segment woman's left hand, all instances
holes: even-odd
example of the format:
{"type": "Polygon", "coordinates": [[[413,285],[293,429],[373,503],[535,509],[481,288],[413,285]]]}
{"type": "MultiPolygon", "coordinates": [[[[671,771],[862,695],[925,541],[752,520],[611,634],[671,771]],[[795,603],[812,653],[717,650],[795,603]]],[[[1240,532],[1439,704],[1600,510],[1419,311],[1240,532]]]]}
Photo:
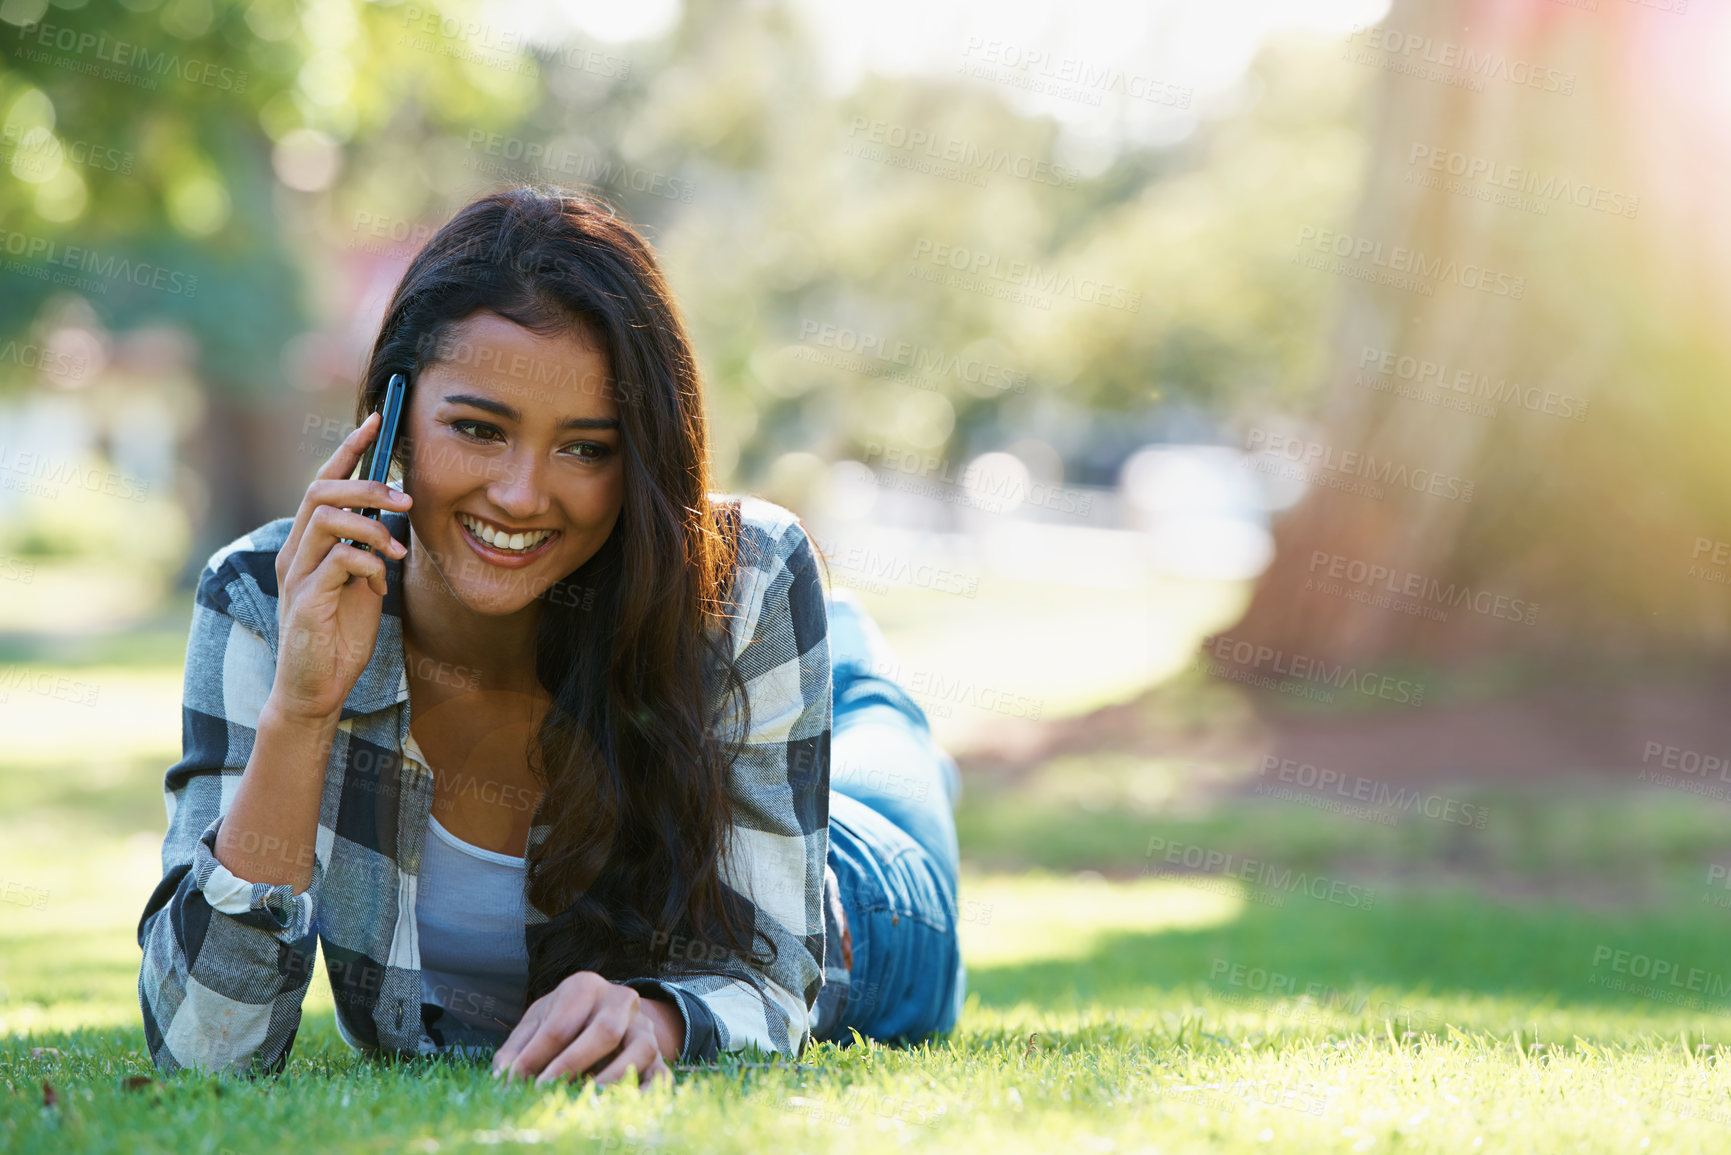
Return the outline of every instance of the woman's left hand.
{"type": "MultiPolygon", "coordinates": [[[[658,1079],[672,1080],[672,1073],[664,1058],[657,1027],[661,1014],[678,1018],[679,1012],[667,1004],[642,998],[636,990],[607,980],[596,972],[584,971],[569,976],[557,987],[531,1005],[493,1058],[494,1077],[533,1077],[538,1087],[559,1079],[576,1079],[592,1073],[598,1086],[605,1086],[622,1078],[628,1066],[637,1068],[641,1088],[658,1079]]],[[[677,1025],[671,1028],[677,1038],[677,1025]]]]}

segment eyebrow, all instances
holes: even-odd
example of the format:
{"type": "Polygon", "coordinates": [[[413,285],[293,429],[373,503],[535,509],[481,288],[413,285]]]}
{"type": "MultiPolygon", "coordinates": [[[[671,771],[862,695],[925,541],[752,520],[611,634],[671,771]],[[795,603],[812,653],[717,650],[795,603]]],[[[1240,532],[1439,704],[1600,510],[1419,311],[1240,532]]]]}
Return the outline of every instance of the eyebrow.
{"type": "MultiPolygon", "coordinates": [[[[502,417],[510,421],[520,423],[523,417],[518,410],[508,404],[488,398],[465,394],[453,394],[442,398],[447,403],[468,405],[502,417]]],[[[617,418],[564,418],[558,425],[559,429],[609,430],[620,431],[622,426],[617,418]]]]}

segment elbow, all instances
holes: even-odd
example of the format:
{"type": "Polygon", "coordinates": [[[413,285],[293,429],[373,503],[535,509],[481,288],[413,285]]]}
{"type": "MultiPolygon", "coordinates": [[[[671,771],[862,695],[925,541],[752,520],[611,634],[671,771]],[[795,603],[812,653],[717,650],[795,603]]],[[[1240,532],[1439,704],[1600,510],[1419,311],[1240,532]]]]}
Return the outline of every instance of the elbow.
{"type": "Polygon", "coordinates": [[[187,1069],[209,1074],[275,1075],[283,1071],[298,1022],[273,1024],[273,1003],[254,1004],[232,999],[202,984],[175,955],[165,969],[151,952],[158,943],[148,943],[139,974],[138,992],[147,1052],[157,1070],[164,1075],[187,1069]]]}
{"type": "MultiPolygon", "coordinates": [[[[185,1015],[177,1014],[170,1029],[172,1041],[159,1033],[147,1048],[156,1069],[165,1076],[183,1070],[206,1076],[235,1075],[251,1078],[280,1075],[286,1066],[289,1050],[283,1044],[272,1047],[233,1037],[202,1023],[187,1027],[185,1015]]],[[[147,1017],[147,1037],[151,1034],[147,1017]]]]}

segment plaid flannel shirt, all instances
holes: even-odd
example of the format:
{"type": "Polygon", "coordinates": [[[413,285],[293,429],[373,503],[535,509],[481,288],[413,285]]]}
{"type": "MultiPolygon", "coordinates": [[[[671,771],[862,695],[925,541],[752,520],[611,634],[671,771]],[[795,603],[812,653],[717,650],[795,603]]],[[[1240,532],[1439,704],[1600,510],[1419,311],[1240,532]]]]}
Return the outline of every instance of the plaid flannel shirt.
{"type": "MultiPolygon", "coordinates": [[[[213,856],[218,830],[253,749],[258,719],[274,681],[278,629],[275,560],[293,522],[280,517],[214,553],[199,579],[188,645],[183,698],[183,756],[164,775],[168,827],[162,850],[163,875],[137,926],[142,956],[138,988],[148,1049],[157,1067],[281,1071],[286,1064],[321,943],[343,1040],[362,1053],[491,1055],[505,1035],[474,1030],[423,996],[416,918],[417,875],[434,795],[434,777],[413,738],[402,638],[401,561],[387,558],[388,586],[374,653],[344,704],[325,772],[311,882],[305,891],[239,879],[213,856]]],[[[737,667],[749,693],[751,729],[728,782],[735,818],[723,880],[749,902],[754,926],[776,946],[776,960],[765,968],[711,946],[700,951],[705,969],[638,978],[625,984],[674,1001],[685,1023],[680,1061],[703,1061],[750,1046],[797,1057],[810,1039],[822,984],[826,936],[838,935],[827,869],[831,684],[826,607],[811,541],[797,517],[778,504],[741,497],[741,551],[731,595],[740,615],[729,624],[737,667]]],[[[397,540],[408,543],[408,515],[386,510],[381,516],[397,540]]],[[[548,918],[525,899],[526,943],[548,918]]],[[[537,806],[528,839],[531,850],[551,833],[537,806]]],[[[832,960],[829,977],[846,982],[832,960]]]]}

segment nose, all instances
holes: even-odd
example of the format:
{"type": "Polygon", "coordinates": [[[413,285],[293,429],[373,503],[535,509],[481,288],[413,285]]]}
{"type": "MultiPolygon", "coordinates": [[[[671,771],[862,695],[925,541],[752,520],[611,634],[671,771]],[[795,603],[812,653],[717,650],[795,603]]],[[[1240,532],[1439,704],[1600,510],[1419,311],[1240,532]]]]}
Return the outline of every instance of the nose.
{"type": "Polygon", "coordinates": [[[550,506],[550,496],[546,489],[544,473],[545,463],[532,447],[519,446],[512,455],[500,462],[487,488],[488,499],[504,514],[516,522],[528,521],[545,513],[550,506]]]}

